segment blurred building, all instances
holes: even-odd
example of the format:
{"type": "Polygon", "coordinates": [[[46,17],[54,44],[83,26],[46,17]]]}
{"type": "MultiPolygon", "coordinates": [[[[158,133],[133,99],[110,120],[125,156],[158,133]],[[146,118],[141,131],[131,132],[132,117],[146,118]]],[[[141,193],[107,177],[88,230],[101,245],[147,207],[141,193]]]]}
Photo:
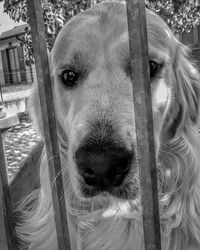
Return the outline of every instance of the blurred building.
{"type": "Polygon", "coordinates": [[[188,46],[192,49],[192,54],[194,59],[196,63],[200,66],[200,26],[196,26],[189,32],[185,32],[179,35],[179,40],[183,43],[188,46]]]}
{"type": "Polygon", "coordinates": [[[34,64],[28,65],[25,62],[25,48],[22,41],[25,34],[25,29],[27,26],[27,24],[15,27],[12,29],[2,33],[0,36],[0,101],[4,101],[4,106],[7,112],[17,113],[27,111],[27,102],[29,94],[29,90],[33,82],[36,81],[36,73],[34,64]]]}
{"type": "Polygon", "coordinates": [[[26,86],[32,84],[36,78],[35,75],[35,66],[31,65],[27,66],[25,63],[25,59],[24,57],[25,53],[25,49],[22,42],[25,32],[26,25],[27,24],[15,27],[12,29],[2,33],[0,36],[0,85],[3,90],[9,89],[13,89],[18,86],[26,86]]]}

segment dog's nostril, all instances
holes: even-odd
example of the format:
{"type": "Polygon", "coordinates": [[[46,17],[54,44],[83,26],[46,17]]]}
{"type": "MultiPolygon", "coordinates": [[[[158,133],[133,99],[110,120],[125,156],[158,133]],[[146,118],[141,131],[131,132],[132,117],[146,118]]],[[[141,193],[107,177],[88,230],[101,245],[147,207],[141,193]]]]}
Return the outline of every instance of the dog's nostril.
{"type": "Polygon", "coordinates": [[[91,177],[94,177],[95,175],[94,171],[90,168],[88,167],[87,167],[84,169],[84,173],[91,177]]]}
{"type": "Polygon", "coordinates": [[[133,152],[128,151],[125,147],[119,147],[112,145],[85,144],[76,151],[75,157],[78,170],[80,174],[84,179],[87,184],[91,186],[95,186],[102,190],[112,186],[116,186],[121,184],[128,173],[130,169],[131,163],[133,160],[133,152]]]}
{"type": "Polygon", "coordinates": [[[86,175],[86,176],[83,175],[84,178],[87,185],[91,186],[95,186],[96,182],[96,181],[95,177],[89,176],[86,175]]]}

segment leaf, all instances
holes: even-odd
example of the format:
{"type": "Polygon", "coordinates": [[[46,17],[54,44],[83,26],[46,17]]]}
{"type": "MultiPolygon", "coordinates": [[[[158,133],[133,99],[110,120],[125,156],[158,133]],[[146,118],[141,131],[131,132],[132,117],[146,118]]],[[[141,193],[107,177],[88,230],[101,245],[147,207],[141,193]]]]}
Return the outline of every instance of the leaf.
{"type": "Polygon", "coordinates": [[[58,17],[57,16],[56,20],[62,27],[64,24],[64,20],[58,17]]]}
{"type": "Polygon", "coordinates": [[[19,22],[20,18],[20,15],[18,11],[17,11],[15,15],[14,21],[15,21],[19,22]]]}

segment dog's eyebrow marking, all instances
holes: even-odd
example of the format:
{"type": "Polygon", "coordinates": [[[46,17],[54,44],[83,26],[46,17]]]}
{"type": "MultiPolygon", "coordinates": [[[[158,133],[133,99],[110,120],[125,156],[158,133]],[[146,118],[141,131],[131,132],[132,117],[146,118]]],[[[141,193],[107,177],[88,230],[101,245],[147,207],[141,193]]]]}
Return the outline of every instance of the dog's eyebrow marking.
{"type": "Polygon", "coordinates": [[[116,41],[111,44],[111,49],[115,51],[112,53],[117,55],[117,61],[119,61],[122,69],[125,70],[126,74],[129,75],[130,73],[130,55],[128,42],[124,34],[123,38],[125,39],[122,39],[116,41]]]}
{"type": "Polygon", "coordinates": [[[70,56],[65,60],[66,61],[59,66],[60,70],[62,70],[68,68],[77,72],[78,73],[80,73],[82,75],[86,75],[91,67],[90,62],[89,64],[89,59],[87,55],[87,54],[82,51],[73,51],[70,56]]]}
{"type": "Polygon", "coordinates": [[[157,50],[153,48],[151,48],[149,52],[149,59],[153,59],[151,60],[155,59],[158,63],[166,62],[166,63],[170,61],[170,58],[167,52],[165,51],[160,51],[159,49],[159,52],[157,48],[157,50]]]}
{"type": "MultiPolygon", "coordinates": [[[[117,56],[120,62],[121,66],[125,71],[127,75],[130,75],[130,54],[128,42],[125,38],[126,38],[126,35],[124,33],[123,38],[125,39],[120,39],[120,40],[113,43],[112,45],[112,49],[116,51],[117,51],[118,56],[117,56]]],[[[170,60],[169,53],[164,49],[160,50],[162,49],[154,48],[150,43],[149,50],[149,60],[154,60],[158,63],[161,64],[168,63],[170,60]]]]}

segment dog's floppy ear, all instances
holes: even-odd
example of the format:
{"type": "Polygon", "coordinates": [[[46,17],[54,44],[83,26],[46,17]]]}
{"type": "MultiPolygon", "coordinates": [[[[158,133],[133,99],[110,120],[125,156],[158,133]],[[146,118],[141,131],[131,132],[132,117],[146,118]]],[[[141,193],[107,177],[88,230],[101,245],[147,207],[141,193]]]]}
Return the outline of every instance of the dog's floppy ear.
{"type": "Polygon", "coordinates": [[[170,107],[166,116],[165,125],[170,135],[170,137],[174,137],[175,135],[180,133],[193,125],[197,125],[199,119],[200,97],[200,75],[196,67],[192,64],[188,58],[189,52],[189,48],[178,42],[178,45],[173,57],[172,68],[173,76],[172,80],[173,84],[172,89],[172,102],[170,107]]]}

